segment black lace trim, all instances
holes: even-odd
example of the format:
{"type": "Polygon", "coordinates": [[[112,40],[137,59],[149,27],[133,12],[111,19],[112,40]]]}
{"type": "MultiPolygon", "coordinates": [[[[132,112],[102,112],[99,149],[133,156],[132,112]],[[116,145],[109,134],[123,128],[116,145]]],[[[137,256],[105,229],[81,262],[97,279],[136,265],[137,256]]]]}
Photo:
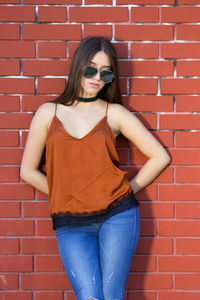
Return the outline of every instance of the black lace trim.
{"type": "Polygon", "coordinates": [[[101,215],[112,209],[114,207],[120,205],[121,202],[125,200],[131,196],[134,196],[133,191],[130,192],[130,189],[127,193],[122,196],[121,196],[115,200],[105,209],[103,209],[99,211],[95,211],[88,213],[90,212],[81,212],[83,213],[73,212],[73,213],[68,211],[64,212],[60,212],[51,214],[52,219],[60,218],[61,217],[65,216],[82,217],[87,217],[92,216],[101,215]]]}
{"type": "Polygon", "coordinates": [[[139,203],[132,192],[127,195],[128,196],[123,196],[123,201],[119,201],[119,198],[115,203],[118,202],[119,205],[116,205],[111,208],[104,213],[96,215],[92,215],[84,217],[85,216],[80,216],[78,217],[69,215],[65,215],[60,217],[56,217],[52,219],[53,223],[53,229],[55,230],[60,227],[67,226],[77,226],[90,225],[94,223],[102,222],[114,215],[120,213],[133,207],[135,207],[139,206],[139,203]]]}

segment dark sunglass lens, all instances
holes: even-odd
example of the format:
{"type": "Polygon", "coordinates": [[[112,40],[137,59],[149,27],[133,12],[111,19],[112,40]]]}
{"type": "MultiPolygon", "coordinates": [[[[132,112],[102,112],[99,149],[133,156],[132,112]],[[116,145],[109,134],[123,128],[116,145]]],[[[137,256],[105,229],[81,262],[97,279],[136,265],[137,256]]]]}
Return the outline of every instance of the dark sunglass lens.
{"type": "Polygon", "coordinates": [[[91,66],[87,66],[87,67],[84,73],[84,77],[87,78],[91,78],[97,74],[98,70],[95,68],[91,66]]]}
{"type": "Polygon", "coordinates": [[[105,83],[109,83],[112,82],[112,81],[114,77],[114,75],[112,71],[110,70],[105,70],[101,72],[101,81],[102,79],[105,83]]]}

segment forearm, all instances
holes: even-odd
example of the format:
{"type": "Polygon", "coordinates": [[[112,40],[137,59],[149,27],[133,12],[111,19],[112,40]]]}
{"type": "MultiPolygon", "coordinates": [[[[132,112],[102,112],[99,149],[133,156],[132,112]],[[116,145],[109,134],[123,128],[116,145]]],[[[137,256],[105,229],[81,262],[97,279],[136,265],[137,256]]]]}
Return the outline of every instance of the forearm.
{"type": "Polygon", "coordinates": [[[20,175],[24,181],[31,185],[42,192],[48,195],[48,190],[47,177],[43,173],[36,169],[37,170],[26,171],[22,171],[20,175]]]}
{"type": "Polygon", "coordinates": [[[134,193],[136,193],[138,192],[152,182],[166,166],[169,162],[169,157],[168,159],[167,157],[163,159],[153,158],[148,159],[147,161],[135,176],[130,180],[134,193]]]}

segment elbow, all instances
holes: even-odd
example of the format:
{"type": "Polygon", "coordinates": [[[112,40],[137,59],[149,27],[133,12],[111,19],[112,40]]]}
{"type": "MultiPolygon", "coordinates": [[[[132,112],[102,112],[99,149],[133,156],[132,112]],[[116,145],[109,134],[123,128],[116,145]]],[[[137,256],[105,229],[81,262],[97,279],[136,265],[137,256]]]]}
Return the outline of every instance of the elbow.
{"type": "Polygon", "coordinates": [[[164,153],[165,154],[161,156],[163,157],[161,158],[164,169],[167,165],[169,165],[171,161],[171,157],[170,156],[167,152],[166,150],[164,153]]]}
{"type": "Polygon", "coordinates": [[[22,180],[24,181],[28,183],[29,183],[30,171],[31,170],[29,170],[23,166],[21,166],[20,169],[20,178],[24,179],[22,180]]]}

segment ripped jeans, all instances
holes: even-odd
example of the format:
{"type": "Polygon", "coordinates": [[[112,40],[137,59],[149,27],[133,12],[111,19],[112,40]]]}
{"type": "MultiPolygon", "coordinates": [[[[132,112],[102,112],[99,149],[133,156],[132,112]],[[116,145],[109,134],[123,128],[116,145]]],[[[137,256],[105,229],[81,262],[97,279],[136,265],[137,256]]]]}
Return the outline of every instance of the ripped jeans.
{"type": "Polygon", "coordinates": [[[78,226],[65,226],[56,228],[56,236],[60,255],[69,280],[77,299],[78,300],[96,299],[101,300],[123,300],[125,287],[132,260],[135,252],[139,237],[140,227],[140,220],[138,207],[134,207],[114,215],[104,221],[88,225],[78,226]]]}

